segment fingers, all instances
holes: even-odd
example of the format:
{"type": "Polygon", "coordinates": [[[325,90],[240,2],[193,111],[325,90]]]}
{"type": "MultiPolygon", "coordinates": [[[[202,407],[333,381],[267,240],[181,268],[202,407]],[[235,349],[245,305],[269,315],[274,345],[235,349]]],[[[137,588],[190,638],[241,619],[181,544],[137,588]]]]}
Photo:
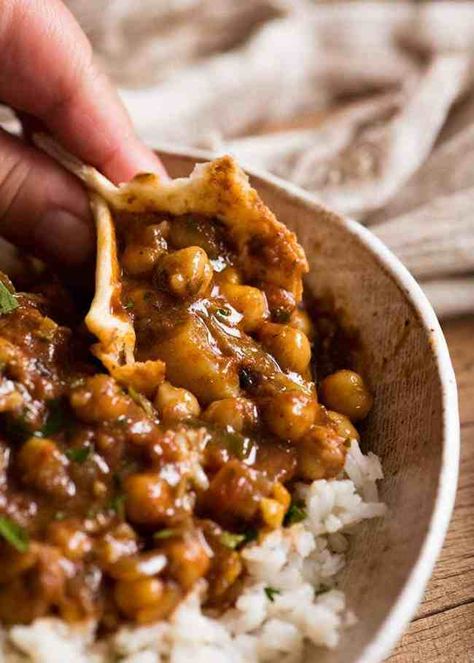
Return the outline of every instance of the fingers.
{"type": "Polygon", "coordinates": [[[48,157],[28,146],[18,139],[0,130],[0,234],[15,244],[55,264],[72,266],[82,264],[94,253],[94,234],[87,196],[79,182],[48,157]]]}
{"type": "Polygon", "coordinates": [[[115,91],[93,61],[90,44],[68,9],[58,0],[0,0],[0,99],[17,110],[33,115],[41,120],[66,148],[84,161],[93,165],[115,182],[128,180],[139,171],[153,171],[164,175],[164,170],[157,157],[138,140],[133,131],[130,120],[115,91]]]}

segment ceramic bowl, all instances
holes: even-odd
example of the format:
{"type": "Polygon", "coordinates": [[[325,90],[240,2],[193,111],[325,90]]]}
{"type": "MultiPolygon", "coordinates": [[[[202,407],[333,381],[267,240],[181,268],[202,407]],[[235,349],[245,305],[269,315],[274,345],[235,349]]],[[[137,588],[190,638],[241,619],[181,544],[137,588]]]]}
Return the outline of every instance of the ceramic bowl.
{"type": "MultiPolygon", "coordinates": [[[[443,543],[452,510],[456,490],[459,454],[459,423],[455,377],[444,337],[431,306],[414,279],[394,255],[373,235],[359,224],[331,212],[302,190],[276,178],[248,170],[253,185],[278,218],[296,233],[307,254],[310,271],[305,285],[315,297],[333,300],[342,324],[356,331],[360,342],[358,360],[375,393],[375,404],[363,430],[363,447],[380,455],[385,475],[380,491],[390,510],[386,518],[366,522],[353,538],[341,584],[347,595],[348,605],[357,613],[358,623],[344,632],[338,649],[309,656],[308,660],[320,663],[375,663],[383,660],[394,646],[414,614],[443,543]]],[[[210,155],[159,151],[171,177],[187,176],[196,162],[210,155]]]]}

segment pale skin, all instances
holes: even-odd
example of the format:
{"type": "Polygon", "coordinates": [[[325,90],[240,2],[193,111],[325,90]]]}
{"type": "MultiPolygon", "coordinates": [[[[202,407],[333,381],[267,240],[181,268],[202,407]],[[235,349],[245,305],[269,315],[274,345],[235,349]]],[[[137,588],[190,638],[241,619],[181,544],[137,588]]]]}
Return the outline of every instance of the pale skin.
{"type": "MultiPolygon", "coordinates": [[[[53,135],[62,145],[86,163],[92,164],[116,183],[127,180],[141,170],[165,175],[163,166],[153,152],[143,145],[135,135],[130,120],[113,87],[94,61],[90,44],[69,10],[58,0],[0,0],[0,101],[15,111],[23,124],[26,136],[33,128],[40,127],[53,135]]],[[[0,234],[18,246],[61,266],[78,266],[91,258],[94,250],[94,232],[86,194],[79,182],[52,160],[29,143],[0,129],[0,234]]]]}

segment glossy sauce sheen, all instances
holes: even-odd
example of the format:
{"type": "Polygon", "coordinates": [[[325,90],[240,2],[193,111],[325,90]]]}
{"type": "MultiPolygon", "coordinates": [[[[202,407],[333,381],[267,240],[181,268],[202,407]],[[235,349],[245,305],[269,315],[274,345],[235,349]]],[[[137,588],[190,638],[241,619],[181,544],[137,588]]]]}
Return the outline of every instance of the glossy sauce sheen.
{"type": "Polygon", "coordinates": [[[161,359],[166,363],[166,381],[153,393],[142,394],[121,385],[105,373],[89,352],[90,341],[72,313],[59,325],[53,320],[56,311],[68,312],[65,295],[50,285],[41,295],[16,295],[18,307],[0,315],[0,534],[0,619],[9,625],[53,613],[73,622],[93,615],[105,631],[126,620],[143,623],[166,617],[201,577],[208,581],[207,606],[221,610],[236,600],[244,574],[240,551],[247,542],[296,519],[291,497],[293,482],[336,477],[343,467],[348,441],[358,435],[343,410],[355,420],[365,417],[372,401],[360,376],[347,370],[336,373],[322,386],[329,402],[339,404],[339,414],[319,405],[310,372],[313,327],[304,310],[297,307],[291,294],[268,283],[243,283],[241,266],[218,221],[194,216],[174,217],[156,215],[120,215],[116,220],[123,279],[121,299],[115,306],[132,318],[137,335],[136,360],[161,359]]]}

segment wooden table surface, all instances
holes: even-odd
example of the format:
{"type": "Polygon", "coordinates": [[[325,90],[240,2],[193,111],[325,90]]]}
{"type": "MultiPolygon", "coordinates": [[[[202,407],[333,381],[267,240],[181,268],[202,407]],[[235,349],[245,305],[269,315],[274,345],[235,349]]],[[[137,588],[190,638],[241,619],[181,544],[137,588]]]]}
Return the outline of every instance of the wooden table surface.
{"type": "Polygon", "coordinates": [[[446,322],[443,326],[456,373],[459,393],[461,426],[461,463],[458,490],[455,508],[445,544],[416,616],[398,646],[387,660],[390,663],[474,663],[474,316],[446,322]]]}

